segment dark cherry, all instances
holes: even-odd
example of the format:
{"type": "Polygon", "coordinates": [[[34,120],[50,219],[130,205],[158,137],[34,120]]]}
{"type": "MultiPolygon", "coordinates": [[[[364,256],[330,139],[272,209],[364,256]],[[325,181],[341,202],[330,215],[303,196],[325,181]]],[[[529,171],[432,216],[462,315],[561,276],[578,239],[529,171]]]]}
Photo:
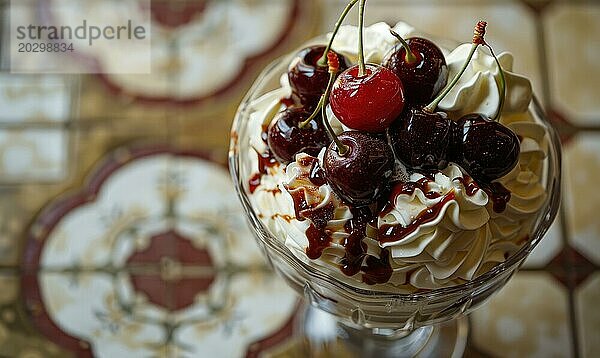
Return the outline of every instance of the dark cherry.
{"type": "Polygon", "coordinates": [[[299,123],[305,120],[312,114],[303,107],[293,106],[285,109],[277,114],[274,118],[268,129],[267,138],[267,143],[272,153],[279,162],[286,164],[294,160],[295,153],[304,152],[315,157],[322,148],[328,145],[331,140],[323,127],[321,117],[319,116],[312,120],[304,128],[299,128],[299,123]]]}
{"type": "MultiPolygon", "coordinates": [[[[316,45],[302,49],[296,54],[289,67],[288,72],[288,77],[290,85],[292,89],[292,94],[297,100],[301,104],[314,108],[320,97],[325,91],[329,79],[328,66],[319,66],[317,62],[323,54],[326,46],[320,45],[316,45]]],[[[345,56],[338,54],[338,58],[340,66],[340,71],[344,70],[349,67],[349,63],[345,56]]]]}
{"type": "Polygon", "coordinates": [[[453,132],[453,123],[444,112],[429,112],[419,107],[411,107],[406,110],[392,126],[389,131],[390,142],[394,149],[396,156],[409,168],[415,170],[424,170],[426,171],[444,169],[448,164],[447,155],[453,132]]]}
{"type": "Polygon", "coordinates": [[[359,66],[355,65],[342,72],[336,80],[331,91],[330,102],[332,111],[341,122],[352,129],[373,133],[384,132],[403,110],[404,104],[404,92],[402,82],[390,69],[374,64],[366,64],[365,75],[359,75],[359,66]]]}
{"type": "Polygon", "coordinates": [[[520,151],[520,141],[515,133],[499,122],[493,121],[481,114],[469,114],[460,118],[456,124],[453,149],[451,160],[458,164],[477,180],[488,183],[507,174],[517,165],[520,151]]]}
{"type": "Polygon", "coordinates": [[[324,169],[326,178],[336,194],[343,199],[355,206],[367,205],[375,201],[381,193],[385,191],[393,171],[394,159],[392,150],[385,141],[365,133],[354,131],[348,131],[340,134],[337,139],[349,149],[341,156],[334,141],[327,148],[324,159],[324,169]]]}
{"type": "Polygon", "coordinates": [[[404,92],[407,103],[418,104],[423,104],[431,101],[438,92],[446,85],[448,77],[448,71],[444,55],[440,49],[432,42],[426,39],[418,37],[405,39],[415,57],[414,61],[410,63],[406,61],[406,51],[401,44],[394,47],[389,54],[384,57],[383,66],[389,69],[400,78],[404,87],[404,92]]]}

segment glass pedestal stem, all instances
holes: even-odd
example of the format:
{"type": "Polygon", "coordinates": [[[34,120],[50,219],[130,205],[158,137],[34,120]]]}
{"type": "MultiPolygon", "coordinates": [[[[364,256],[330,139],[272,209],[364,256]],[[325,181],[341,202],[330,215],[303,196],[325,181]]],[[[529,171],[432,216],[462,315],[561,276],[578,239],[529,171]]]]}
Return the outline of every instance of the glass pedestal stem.
{"type": "Polygon", "coordinates": [[[310,305],[306,306],[301,328],[310,356],[345,357],[425,357],[434,356],[461,357],[465,348],[468,328],[466,317],[436,326],[425,326],[409,332],[401,332],[390,330],[355,328],[340,321],[334,316],[310,305]]]}

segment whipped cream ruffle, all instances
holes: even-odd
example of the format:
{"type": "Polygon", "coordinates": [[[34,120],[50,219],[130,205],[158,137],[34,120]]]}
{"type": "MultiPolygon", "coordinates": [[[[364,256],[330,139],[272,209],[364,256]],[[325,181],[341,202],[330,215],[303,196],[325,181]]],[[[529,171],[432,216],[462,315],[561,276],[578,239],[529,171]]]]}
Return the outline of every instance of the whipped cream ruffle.
{"type": "MultiPolygon", "coordinates": [[[[465,186],[465,181],[471,180],[464,176],[459,167],[452,164],[426,184],[428,193],[436,193],[432,199],[420,188],[415,188],[412,193],[395,195],[392,210],[379,217],[377,224],[381,233],[395,226],[410,227],[421,214],[438,206],[438,212],[436,217],[417,226],[413,231],[395,238],[385,238],[379,246],[389,249],[392,259],[397,265],[416,264],[419,269],[411,276],[411,284],[418,288],[428,288],[439,287],[457,279],[469,280],[473,278],[485,255],[487,244],[492,238],[487,225],[490,217],[486,208],[489,198],[483,190],[477,190],[471,194],[465,186]]],[[[426,179],[422,174],[415,173],[410,178],[411,183],[426,179]]]]}
{"type": "Polygon", "coordinates": [[[545,129],[542,124],[535,122],[529,112],[503,116],[499,119],[521,138],[521,149],[518,163],[512,171],[498,180],[503,186],[511,192],[511,197],[503,213],[495,213],[489,206],[487,210],[491,213],[490,227],[492,235],[495,239],[490,248],[502,248],[503,255],[490,255],[489,261],[501,262],[518,250],[531,233],[539,212],[547,200],[547,194],[543,180],[545,173],[544,163],[547,156],[549,145],[545,129]]]}
{"type": "MultiPolygon", "coordinates": [[[[491,118],[496,114],[499,106],[500,96],[498,85],[500,78],[499,70],[493,56],[487,54],[480,45],[475,52],[465,71],[457,83],[439,104],[438,108],[448,113],[449,117],[455,120],[468,113],[481,113],[491,118]]],[[[511,54],[506,52],[498,55],[498,59],[504,72],[506,84],[506,97],[502,113],[521,113],[526,111],[532,97],[532,89],[529,80],[512,72],[513,58],[511,54]]],[[[460,45],[446,56],[450,80],[460,71],[464,64],[472,47],[471,43],[460,45]]]]}
{"type": "MultiPolygon", "coordinates": [[[[379,22],[371,25],[364,28],[363,32],[364,42],[364,56],[366,62],[375,63],[381,63],[384,57],[399,41],[388,30],[392,29],[405,38],[412,36],[416,36],[416,32],[414,28],[406,23],[400,22],[392,28],[387,24],[383,22],[379,22]]],[[[358,59],[358,31],[356,26],[349,25],[345,25],[340,27],[332,45],[333,50],[346,56],[353,63],[357,63],[358,59]]],[[[327,37],[328,41],[331,37],[331,32],[327,37]]]]}

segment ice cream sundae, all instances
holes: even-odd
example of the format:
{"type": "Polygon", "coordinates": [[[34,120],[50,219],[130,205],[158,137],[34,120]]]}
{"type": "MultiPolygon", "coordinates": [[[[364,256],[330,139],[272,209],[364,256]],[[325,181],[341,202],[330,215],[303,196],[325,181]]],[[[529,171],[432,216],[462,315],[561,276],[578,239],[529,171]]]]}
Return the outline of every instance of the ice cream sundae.
{"type": "Polygon", "coordinates": [[[533,226],[547,199],[543,178],[548,145],[546,129],[527,111],[533,95],[527,78],[512,72],[513,56],[508,53],[495,54],[484,38],[486,23],[478,22],[471,42],[450,47],[402,22],[392,27],[382,22],[364,28],[361,20],[358,26],[341,26],[343,13],[327,43],[309,46],[298,51],[290,60],[287,74],[281,78],[281,86],[252,102],[248,121],[250,149],[242,155],[251,175],[245,178],[251,204],[265,225],[300,260],[355,287],[401,293],[419,292],[468,282],[508,258],[527,242],[533,226]]]}

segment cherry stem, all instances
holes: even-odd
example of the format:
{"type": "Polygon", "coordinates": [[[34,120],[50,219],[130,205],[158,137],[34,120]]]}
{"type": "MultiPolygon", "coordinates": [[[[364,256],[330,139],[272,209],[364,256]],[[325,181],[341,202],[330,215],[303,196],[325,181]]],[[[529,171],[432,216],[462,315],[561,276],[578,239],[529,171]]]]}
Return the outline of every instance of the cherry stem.
{"type": "Polygon", "coordinates": [[[366,71],[364,56],[363,39],[364,17],[364,11],[366,0],[360,0],[359,7],[359,22],[358,53],[358,63],[359,69],[358,76],[362,77],[365,75],[366,71]]]}
{"type": "Polygon", "coordinates": [[[506,83],[504,71],[499,61],[492,48],[489,44],[485,43],[483,44],[487,47],[494,58],[496,63],[498,67],[499,73],[500,78],[498,86],[500,93],[500,98],[497,112],[492,119],[494,121],[498,121],[501,115],[503,108],[505,100],[506,94],[506,83]]]}
{"type": "Polygon", "coordinates": [[[279,100],[277,103],[270,108],[262,124],[264,126],[268,126],[272,121],[276,114],[280,111],[281,107],[281,103],[279,100]]]}
{"type": "Polygon", "coordinates": [[[308,125],[319,113],[321,108],[325,107],[326,102],[329,97],[334,82],[336,77],[336,73],[338,72],[339,68],[339,63],[337,55],[333,51],[329,51],[327,55],[329,69],[328,70],[330,76],[328,82],[325,92],[321,96],[317,105],[315,109],[307,119],[299,124],[299,128],[302,129],[308,125]]]}
{"type": "MultiPolygon", "coordinates": [[[[298,128],[303,129],[320,113],[320,109],[325,106],[324,105],[325,99],[325,94],[322,94],[320,98],[315,109],[307,119],[299,123],[298,128]]],[[[329,88],[329,83],[328,86],[329,88]]]]}
{"type": "Polygon", "coordinates": [[[399,40],[401,44],[405,50],[405,62],[409,64],[411,64],[417,61],[417,58],[414,54],[410,48],[408,44],[398,33],[391,29],[390,28],[390,33],[399,40]]]}
{"type": "Polygon", "coordinates": [[[474,31],[474,35],[471,49],[461,69],[454,77],[449,85],[428,105],[423,108],[424,111],[432,113],[434,112],[438,105],[443,99],[452,89],[456,84],[462,75],[465,71],[473,56],[477,47],[481,44],[485,44],[483,37],[485,33],[485,29],[486,23],[482,21],[477,23],[474,31]]]}
{"type": "Polygon", "coordinates": [[[331,48],[332,44],[343,21],[349,12],[352,8],[359,0],[351,0],[346,6],[338,19],[336,23],[330,39],[323,54],[317,62],[317,66],[323,67],[327,66],[327,54],[331,48]]]}
{"type": "Polygon", "coordinates": [[[341,156],[345,156],[349,149],[349,147],[342,143],[337,136],[333,130],[328,120],[327,115],[325,110],[325,106],[324,105],[321,109],[322,117],[326,129],[332,138],[338,149],[338,154],[341,156]]]}
{"type": "Polygon", "coordinates": [[[339,70],[339,63],[337,55],[331,50],[327,55],[329,79],[325,92],[321,96],[316,108],[315,109],[308,119],[300,123],[298,127],[302,129],[305,126],[320,112],[326,130],[333,139],[338,149],[339,156],[344,156],[347,152],[350,149],[340,141],[331,127],[326,114],[326,104],[331,92],[336,75],[339,70]]]}

